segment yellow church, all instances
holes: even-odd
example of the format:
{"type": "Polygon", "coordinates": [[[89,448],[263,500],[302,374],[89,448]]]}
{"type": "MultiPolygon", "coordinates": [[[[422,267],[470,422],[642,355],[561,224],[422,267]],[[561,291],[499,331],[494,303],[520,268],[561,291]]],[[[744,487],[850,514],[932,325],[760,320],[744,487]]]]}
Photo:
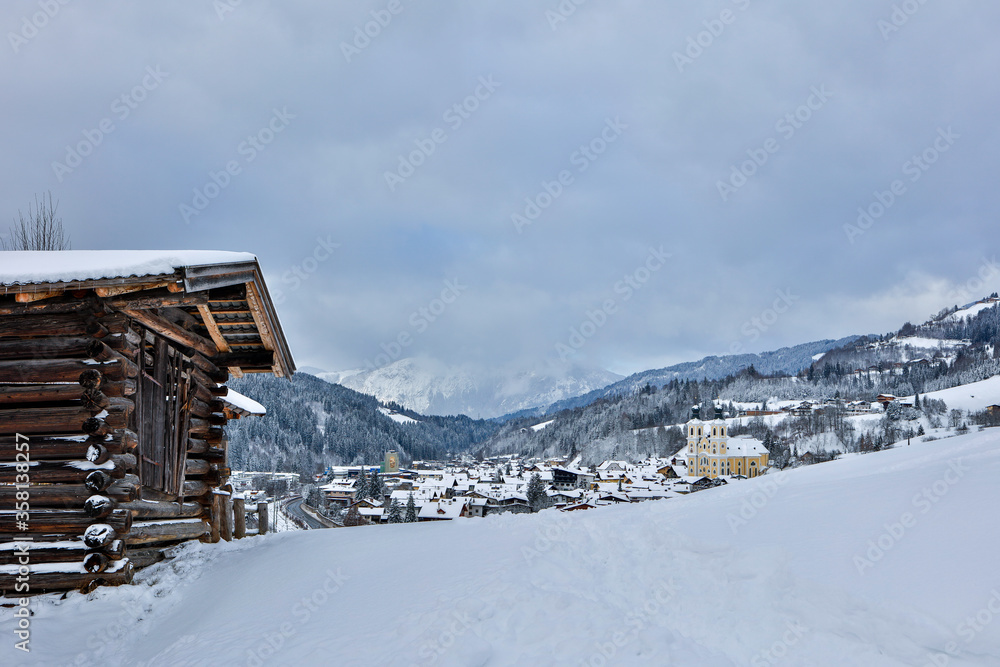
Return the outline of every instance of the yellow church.
{"type": "Polygon", "coordinates": [[[686,455],[688,476],[715,478],[719,476],[740,475],[747,477],[757,477],[768,465],[768,452],[761,441],[748,436],[728,437],[726,422],[720,419],[705,421],[695,418],[686,424],[687,430],[687,446],[686,455]]]}

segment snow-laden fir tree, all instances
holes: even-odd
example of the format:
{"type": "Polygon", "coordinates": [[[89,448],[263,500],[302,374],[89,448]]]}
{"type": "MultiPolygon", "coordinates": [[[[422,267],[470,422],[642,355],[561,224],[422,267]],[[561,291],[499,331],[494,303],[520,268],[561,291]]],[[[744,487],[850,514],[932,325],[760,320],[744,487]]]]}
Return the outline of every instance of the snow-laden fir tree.
{"type": "Polygon", "coordinates": [[[404,522],[409,523],[417,521],[417,512],[414,498],[412,492],[408,494],[404,522]]]}
{"type": "Polygon", "coordinates": [[[370,488],[367,476],[364,468],[362,468],[355,488],[355,501],[358,501],[366,499],[370,497],[370,488]]]}
{"type": "Polygon", "coordinates": [[[530,478],[527,486],[526,493],[529,505],[532,511],[536,512],[545,507],[547,498],[545,490],[545,486],[539,474],[536,472],[530,478]]]}
{"type": "Polygon", "coordinates": [[[388,508],[387,523],[403,523],[402,508],[397,499],[393,498],[388,508]]]}
{"type": "Polygon", "coordinates": [[[369,479],[369,497],[375,500],[381,501],[385,493],[385,488],[384,483],[379,473],[373,470],[369,479]]]}

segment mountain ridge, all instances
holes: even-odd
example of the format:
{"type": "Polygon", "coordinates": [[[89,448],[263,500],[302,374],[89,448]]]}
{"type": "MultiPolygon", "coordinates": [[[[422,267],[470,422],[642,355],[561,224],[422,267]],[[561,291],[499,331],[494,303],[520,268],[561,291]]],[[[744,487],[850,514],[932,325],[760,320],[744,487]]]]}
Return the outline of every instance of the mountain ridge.
{"type": "Polygon", "coordinates": [[[322,373],[316,376],[386,402],[395,403],[424,415],[466,415],[476,418],[496,418],[512,412],[543,407],[554,402],[589,392],[622,379],[620,375],[603,370],[569,365],[535,369],[492,369],[466,365],[458,366],[445,364],[429,358],[406,358],[374,370],[322,373]]]}

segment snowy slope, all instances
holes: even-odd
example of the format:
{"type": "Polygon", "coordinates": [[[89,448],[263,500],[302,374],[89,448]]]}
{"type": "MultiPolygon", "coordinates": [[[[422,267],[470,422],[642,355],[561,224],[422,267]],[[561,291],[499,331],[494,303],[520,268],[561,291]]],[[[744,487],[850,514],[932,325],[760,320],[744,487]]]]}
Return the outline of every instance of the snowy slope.
{"type": "MultiPolygon", "coordinates": [[[[15,653],[12,640],[0,643],[0,665],[262,665],[413,666],[677,665],[683,667],[750,665],[840,666],[941,665],[956,667],[1000,665],[1000,577],[995,564],[1000,545],[1000,507],[1000,429],[797,469],[676,499],[563,514],[552,511],[441,523],[278,534],[231,544],[185,546],[177,559],[142,572],[138,586],[36,602],[31,659],[15,653]]],[[[0,635],[12,638],[10,613],[0,609],[0,635]]]]}
{"type": "Polygon", "coordinates": [[[427,358],[407,358],[378,369],[356,373],[322,373],[320,377],[387,402],[393,402],[423,414],[438,415],[462,414],[477,418],[489,418],[550,404],[563,399],[578,396],[619,380],[621,376],[605,371],[584,369],[577,367],[551,367],[538,370],[484,369],[471,366],[449,366],[427,358]]]}
{"type": "Polygon", "coordinates": [[[394,421],[398,423],[415,423],[417,420],[410,417],[404,414],[402,414],[384,407],[380,407],[378,411],[387,416],[394,421]]]}
{"type": "Polygon", "coordinates": [[[974,317],[982,311],[995,307],[997,302],[988,299],[983,301],[969,304],[944,317],[941,321],[950,322],[955,322],[974,317]]]}
{"type": "MultiPolygon", "coordinates": [[[[1000,405],[1000,375],[985,380],[938,391],[930,392],[921,395],[921,398],[933,398],[945,401],[948,409],[958,409],[968,411],[981,411],[990,405],[1000,405]]],[[[912,400],[914,396],[909,396],[907,400],[912,400]]]]}

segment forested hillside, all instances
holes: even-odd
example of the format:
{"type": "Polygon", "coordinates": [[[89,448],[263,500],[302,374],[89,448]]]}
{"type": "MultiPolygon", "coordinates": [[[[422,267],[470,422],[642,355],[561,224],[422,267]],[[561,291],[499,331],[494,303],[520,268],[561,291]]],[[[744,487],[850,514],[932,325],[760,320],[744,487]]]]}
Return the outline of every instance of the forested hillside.
{"type": "Polygon", "coordinates": [[[697,362],[687,362],[664,368],[639,372],[607,386],[575,398],[567,399],[553,404],[546,409],[532,410],[510,415],[515,417],[552,414],[562,410],[585,406],[599,399],[633,393],[648,385],[659,387],[673,380],[718,380],[735,375],[752,366],[761,374],[794,374],[809,366],[817,355],[842,346],[848,345],[861,338],[855,335],[837,340],[821,340],[767,352],[705,357],[697,362]]]}
{"type": "MultiPolygon", "coordinates": [[[[601,398],[585,406],[566,409],[544,417],[552,422],[535,430],[542,418],[529,416],[512,419],[482,447],[483,454],[519,453],[538,456],[582,455],[586,464],[612,458],[641,458],[651,455],[670,455],[683,445],[682,433],[671,426],[688,420],[693,404],[702,404],[702,416],[714,417],[715,406],[733,416],[737,411],[732,403],[754,403],[757,408],[773,400],[831,399],[872,401],[881,393],[909,396],[975,382],[1000,374],[1000,360],[994,357],[1000,338],[1000,310],[995,306],[943,311],[923,325],[905,324],[898,332],[881,336],[862,337],[832,349],[794,375],[765,375],[753,366],[723,379],[673,380],[663,383],[651,382],[635,391],[601,398]]],[[[894,413],[877,433],[858,433],[842,414],[832,409],[821,416],[796,418],[772,429],[759,420],[732,433],[748,432],[765,441],[775,461],[787,460],[789,449],[825,435],[837,449],[852,451],[882,444],[909,431],[894,413]]],[[[938,401],[928,401],[923,413],[936,421],[945,418],[938,401]]]]}
{"type": "Polygon", "coordinates": [[[448,454],[465,452],[494,434],[498,426],[492,422],[462,417],[424,417],[390,404],[388,408],[415,420],[401,423],[389,416],[376,399],[300,372],[291,381],[266,375],[251,375],[228,382],[230,387],[255,399],[267,407],[268,415],[231,421],[227,427],[231,465],[234,469],[283,471],[312,473],[329,465],[379,463],[387,450],[399,450],[402,460],[443,457],[448,454]]]}

